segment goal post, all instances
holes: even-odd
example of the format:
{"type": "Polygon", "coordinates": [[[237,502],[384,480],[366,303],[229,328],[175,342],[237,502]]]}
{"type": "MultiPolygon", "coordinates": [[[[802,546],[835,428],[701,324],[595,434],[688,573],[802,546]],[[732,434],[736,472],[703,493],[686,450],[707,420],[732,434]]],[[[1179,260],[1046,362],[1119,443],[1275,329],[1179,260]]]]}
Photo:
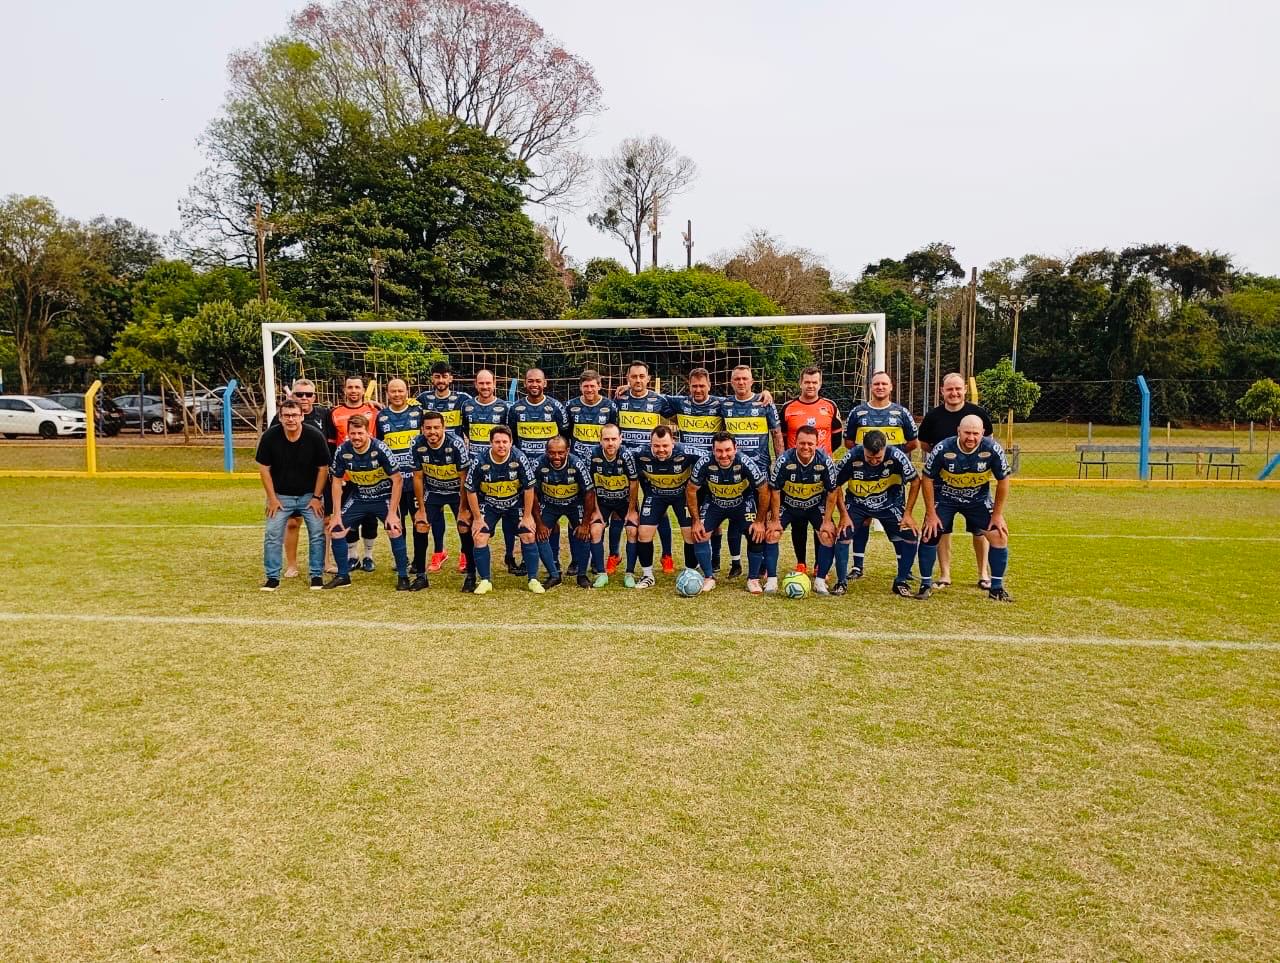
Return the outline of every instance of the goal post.
{"type": "Polygon", "coordinates": [[[567,401],[581,369],[594,368],[610,379],[631,360],[645,360],[665,383],[680,383],[691,367],[706,367],[713,372],[713,390],[725,388],[734,361],[760,369],[759,383],[780,396],[794,388],[795,366],[808,362],[823,368],[826,385],[844,401],[862,399],[870,373],[885,365],[885,318],[884,314],[793,315],[789,316],[543,320],[271,322],[261,325],[266,419],[274,418],[278,402],[278,375],[282,367],[310,376],[323,358],[331,369],[421,379],[422,366],[409,362],[433,357],[446,360],[465,379],[481,368],[490,368],[500,380],[523,375],[523,366],[550,367],[548,393],[567,401]],[[392,350],[374,345],[375,335],[419,334],[422,348],[392,350]]]}

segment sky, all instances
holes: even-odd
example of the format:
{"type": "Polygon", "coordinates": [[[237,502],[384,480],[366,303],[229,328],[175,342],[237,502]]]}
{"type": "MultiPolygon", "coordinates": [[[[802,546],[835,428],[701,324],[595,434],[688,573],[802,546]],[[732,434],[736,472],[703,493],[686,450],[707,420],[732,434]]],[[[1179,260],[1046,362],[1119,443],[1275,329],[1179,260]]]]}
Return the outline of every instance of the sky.
{"type": "MultiPolygon", "coordinates": [[[[673,203],[659,253],[664,264],[685,261],[679,232],[692,219],[696,259],[711,259],[760,228],[823,256],[837,274],[854,278],[867,263],[945,240],[966,267],[1031,252],[1050,255],[1157,240],[1230,253],[1239,268],[1280,275],[1280,56],[1280,5],[1269,0],[1204,2],[914,2],[714,0],[524,0],[524,9],[567,49],[595,67],[606,109],[591,120],[580,149],[602,157],[627,136],[661,134],[698,164],[698,180],[673,203]]],[[[47,195],[67,216],[122,216],[163,235],[179,226],[178,203],[204,163],[197,139],[223,103],[228,55],[282,32],[301,0],[136,0],[21,3],[5,3],[5,56],[0,59],[0,193],[47,195]]],[[[622,244],[587,225],[585,208],[562,216],[571,257],[627,256],[622,244]]]]}

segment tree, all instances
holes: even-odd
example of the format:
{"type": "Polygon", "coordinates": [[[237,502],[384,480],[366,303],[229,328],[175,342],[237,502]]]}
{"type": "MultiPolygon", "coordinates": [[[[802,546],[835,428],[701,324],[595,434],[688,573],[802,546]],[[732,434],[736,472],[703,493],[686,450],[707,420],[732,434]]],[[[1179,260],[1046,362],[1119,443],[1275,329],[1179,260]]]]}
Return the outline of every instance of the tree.
{"type": "Polygon", "coordinates": [[[23,394],[31,391],[38,379],[38,369],[47,357],[54,327],[86,304],[85,278],[89,266],[82,229],[75,222],[62,219],[51,202],[44,198],[10,195],[0,203],[0,319],[11,332],[23,394]]]}
{"type": "Polygon", "coordinates": [[[949,279],[959,279],[964,277],[964,271],[954,257],[954,246],[943,242],[933,242],[925,247],[908,253],[901,261],[886,258],[876,263],[867,265],[863,272],[863,278],[875,277],[892,279],[906,282],[915,296],[924,300],[930,300],[935,290],[949,279]]]}
{"type": "Polygon", "coordinates": [[[801,315],[838,313],[848,305],[843,296],[833,290],[831,272],[819,256],[804,248],[786,248],[781,241],[765,231],[758,230],[751,233],[742,247],[721,259],[721,270],[727,278],[746,282],[776,303],[784,313],[801,315]]]}
{"type": "Polygon", "coordinates": [[[1268,377],[1254,382],[1237,404],[1246,418],[1256,421],[1266,420],[1267,430],[1266,458],[1270,459],[1271,447],[1271,433],[1274,422],[1280,419],[1280,385],[1268,377]]]}
{"type": "Polygon", "coordinates": [[[978,395],[984,406],[993,412],[1012,410],[1017,418],[1028,419],[1042,392],[1038,385],[1013,369],[1011,360],[1007,357],[1002,359],[993,367],[985,370],[974,376],[978,387],[978,395]]]}
{"type": "Polygon", "coordinates": [[[297,320],[289,306],[270,300],[266,302],[250,301],[238,309],[229,302],[213,302],[203,305],[196,315],[181,324],[178,334],[180,351],[190,367],[205,376],[220,380],[237,379],[241,391],[256,404],[258,399],[257,389],[263,377],[261,328],[262,323],[297,320]]]}
{"type": "Polygon", "coordinates": [[[744,282],[730,280],[718,275],[700,271],[658,269],[637,274],[611,273],[593,287],[588,298],[573,316],[581,318],[739,317],[776,315],[781,313],[776,304],[744,282]]]}
{"type": "Polygon", "coordinates": [[[595,211],[588,216],[589,223],[604,233],[616,235],[624,244],[637,274],[642,270],[643,252],[641,245],[642,231],[665,210],[670,199],[687,189],[696,176],[696,165],[688,157],[678,154],[675,147],[662,137],[654,135],[645,140],[637,137],[625,139],[611,155],[600,160],[597,167],[600,180],[595,211]]]}

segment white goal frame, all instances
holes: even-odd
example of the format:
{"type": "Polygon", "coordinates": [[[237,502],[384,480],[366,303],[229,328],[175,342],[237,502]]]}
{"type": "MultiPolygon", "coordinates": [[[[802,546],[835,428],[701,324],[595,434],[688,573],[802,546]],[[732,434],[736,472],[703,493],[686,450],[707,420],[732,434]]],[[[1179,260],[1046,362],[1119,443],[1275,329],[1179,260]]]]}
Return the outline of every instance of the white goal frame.
{"type": "Polygon", "coordinates": [[[751,317],[590,319],[576,320],[495,320],[390,322],[368,321],[318,322],[275,322],[262,324],[263,371],[267,424],[275,416],[277,406],[275,364],[275,355],[287,344],[292,343],[300,351],[306,352],[293,337],[293,333],[402,331],[439,332],[547,330],[601,330],[712,327],[735,328],[806,326],[867,326],[872,332],[872,372],[884,370],[886,350],[885,315],[881,313],[857,314],[765,316],[751,317]]]}

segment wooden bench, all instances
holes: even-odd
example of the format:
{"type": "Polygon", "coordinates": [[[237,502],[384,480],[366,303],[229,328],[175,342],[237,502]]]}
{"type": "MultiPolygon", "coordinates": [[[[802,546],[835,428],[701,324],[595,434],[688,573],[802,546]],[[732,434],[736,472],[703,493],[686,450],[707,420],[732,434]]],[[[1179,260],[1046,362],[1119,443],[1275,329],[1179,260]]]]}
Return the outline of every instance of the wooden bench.
{"type": "MultiPolygon", "coordinates": [[[[1162,468],[1166,481],[1175,478],[1175,469],[1180,466],[1192,466],[1197,476],[1203,466],[1206,480],[1212,474],[1218,480],[1225,470],[1229,479],[1239,479],[1243,467],[1239,459],[1240,448],[1229,446],[1153,444],[1150,448],[1150,469],[1152,476],[1162,468]]],[[[1099,468],[1102,478],[1108,478],[1110,467],[1118,465],[1138,465],[1141,448],[1135,444],[1089,444],[1075,445],[1078,456],[1078,477],[1089,478],[1091,468],[1099,468]]]]}

